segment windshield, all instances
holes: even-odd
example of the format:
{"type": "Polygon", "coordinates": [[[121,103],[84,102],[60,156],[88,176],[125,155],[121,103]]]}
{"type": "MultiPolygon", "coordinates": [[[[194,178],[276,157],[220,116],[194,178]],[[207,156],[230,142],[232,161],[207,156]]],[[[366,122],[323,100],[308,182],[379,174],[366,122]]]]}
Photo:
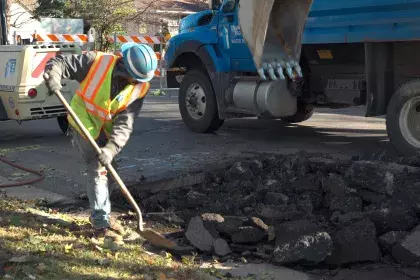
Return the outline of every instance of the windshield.
{"type": "Polygon", "coordinates": [[[239,1],[237,0],[227,0],[225,3],[224,7],[223,5],[223,12],[226,13],[230,13],[234,12],[234,11],[236,7],[236,3],[239,1]]]}

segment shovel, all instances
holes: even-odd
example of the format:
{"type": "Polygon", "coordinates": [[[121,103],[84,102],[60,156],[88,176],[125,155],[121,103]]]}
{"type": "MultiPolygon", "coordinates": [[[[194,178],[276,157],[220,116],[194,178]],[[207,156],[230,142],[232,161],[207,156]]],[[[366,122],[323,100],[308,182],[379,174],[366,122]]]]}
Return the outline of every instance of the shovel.
{"type": "MultiPolygon", "coordinates": [[[[143,223],[142,213],[138,205],[127,188],[122,180],[116,171],[111,164],[106,165],[106,167],[111,174],[114,179],[119,186],[123,194],[130,204],[135,210],[137,215],[138,223],[137,229],[138,229],[140,235],[152,244],[158,247],[161,247],[169,249],[177,249],[178,245],[172,241],[168,240],[164,236],[150,228],[144,228],[143,223]]],[[[54,92],[73,119],[79,128],[95,150],[99,155],[102,151],[78,117],[60,92],[54,92]]]]}

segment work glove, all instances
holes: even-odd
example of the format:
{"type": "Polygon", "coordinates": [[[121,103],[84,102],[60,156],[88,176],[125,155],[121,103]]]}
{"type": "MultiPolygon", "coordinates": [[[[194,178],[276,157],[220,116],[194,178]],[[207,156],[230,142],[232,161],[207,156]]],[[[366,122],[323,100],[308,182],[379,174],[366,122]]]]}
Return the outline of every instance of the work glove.
{"type": "Polygon", "coordinates": [[[118,153],[118,149],[113,143],[109,142],[102,148],[101,149],[101,153],[98,157],[99,162],[104,166],[106,166],[109,164],[111,164],[114,158],[118,153]]]}
{"type": "Polygon", "coordinates": [[[56,92],[61,91],[62,87],[61,82],[61,77],[57,74],[51,72],[49,73],[44,73],[43,78],[44,76],[45,83],[48,89],[48,95],[52,95],[56,92]]]}

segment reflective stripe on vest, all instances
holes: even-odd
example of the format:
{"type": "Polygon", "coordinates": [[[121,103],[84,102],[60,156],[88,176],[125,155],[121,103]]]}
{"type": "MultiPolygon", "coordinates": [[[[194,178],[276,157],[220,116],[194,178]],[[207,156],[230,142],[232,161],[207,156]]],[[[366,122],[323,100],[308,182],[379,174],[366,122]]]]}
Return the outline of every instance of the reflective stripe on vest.
{"type": "MultiPolygon", "coordinates": [[[[72,101],[71,106],[89,131],[92,137],[96,139],[100,134],[102,128],[109,137],[113,126],[112,120],[118,113],[126,109],[132,103],[138,99],[144,98],[150,87],[149,83],[143,83],[127,86],[111,101],[111,84],[113,67],[117,61],[119,57],[98,52],[94,62],[91,67],[86,77],[82,82],[80,88],[76,93],[72,101]]],[[[73,127],[80,133],[82,133],[69,115],[69,124],[73,127]]]]}
{"type": "Polygon", "coordinates": [[[149,90],[151,84],[147,83],[141,83],[136,85],[135,85],[130,93],[126,95],[123,101],[117,109],[113,108],[114,107],[113,105],[115,104],[111,104],[110,108],[111,116],[113,117],[120,112],[125,110],[128,106],[138,99],[140,99],[144,98],[149,90]]]}
{"type": "MultiPolygon", "coordinates": [[[[141,83],[143,84],[138,84],[134,86],[133,85],[129,85],[115,98],[111,101],[110,106],[111,117],[113,118],[116,115],[127,108],[131,104],[137,100],[143,98],[147,93],[149,89],[149,83],[141,83]]],[[[103,130],[108,138],[112,132],[113,126],[112,121],[107,121],[104,123],[103,130]]]]}
{"type": "Polygon", "coordinates": [[[100,110],[102,109],[95,106],[95,105],[85,101],[84,102],[86,109],[89,113],[94,115],[100,118],[104,121],[108,121],[113,119],[111,117],[106,111],[100,110]]]}
{"type": "Polygon", "coordinates": [[[87,81],[88,81],[86,85],[82,91],[82,97],[87,101],[93,101],[93,100],[98,92],[100,85],[104,82],[106,75],[110,69],[113,63],[118,57],[111,55],[105,55],[97,54],[101,56],[100,57],[96,65],[91,65],[94,67],[91,72],[92,72],[93,77],[88,77],[87,81]]]}

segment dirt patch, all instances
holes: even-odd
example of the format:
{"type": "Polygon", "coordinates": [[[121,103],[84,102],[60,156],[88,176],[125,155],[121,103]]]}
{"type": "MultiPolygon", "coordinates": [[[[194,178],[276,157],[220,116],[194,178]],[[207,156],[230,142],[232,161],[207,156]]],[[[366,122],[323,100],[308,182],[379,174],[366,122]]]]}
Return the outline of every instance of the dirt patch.
{"type": "MultiPolygon", "coordinates": [[[[222,261],[232,259],[261,262],[272,262],[282,264],[319,265],[325,264],[339,266],[362,262],[380,262],[384,259],[407,264],[417,263],[417,256],[411,256],[415,250],[406,239],[417,232],[420,192],[418,183],[420,176],[420,161],[416,158],[391,158],[382,154],[369,158],[356,156],[350,160],[337,159],[329,155],[300,152],[292,155],[263,156],[241,161],[215,171],[207,172],[204,183],[158,192],[147,191],[136,195],[146,212],[176,214],[176,224],[182,228],[181,239],[195,246],[200,253],[219,255],[222,261]],[[387,241],[392,232],[405,232],[407,237],[387,241]],[[204,241],[196,236],[207,236],[204,241]],[[413,261],[407,262],[408,253],[413,261]],[[212,216],[212,222],[207,221],[212,216]]],[[[154,218],[169,216],[154,214],[154,218]]],[[[162,222],[170,223],[167,218],[162,218],[162,222]]]]}

